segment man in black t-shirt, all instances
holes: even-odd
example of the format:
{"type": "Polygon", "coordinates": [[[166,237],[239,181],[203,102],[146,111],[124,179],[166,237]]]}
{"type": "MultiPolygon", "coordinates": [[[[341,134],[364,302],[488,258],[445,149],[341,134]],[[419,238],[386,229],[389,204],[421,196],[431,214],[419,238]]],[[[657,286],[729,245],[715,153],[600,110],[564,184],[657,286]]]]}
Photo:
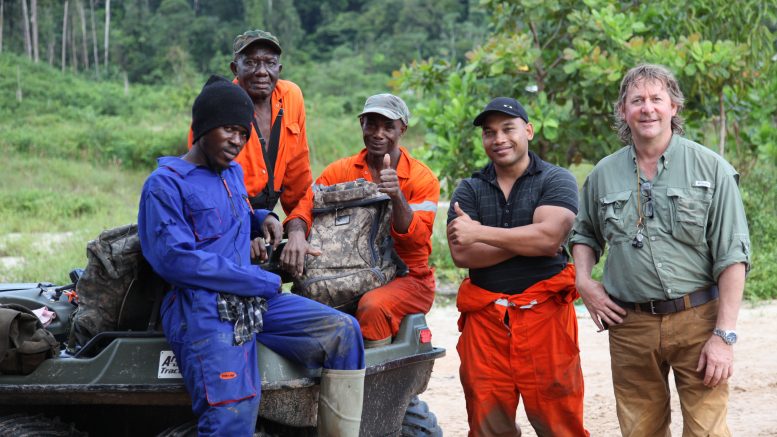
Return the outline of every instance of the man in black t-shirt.
{"type": "Polygon", "coordinates": [[[587,436],[583,424],[583,384],[577,337],[577,323],[573,303],[577,296],[574,266],[568,263],[567,251],[559,249],[570,231],[578,209],[578,190],[574,177],[566,170],[543,161],[527,149],[534,132],[525,110],[515,99],[501,97],[492,100],[474,120],[474,125],[482,127],[483,147],[491,162],[471,177],[463,180],[455,190],[449,211],[447,234],[452,257],[457,267],[468,268],[470,275],[461,285],[457,299],[461,335],[457,347],[461,360],[460,375],[465,394],[471,436],[521,435],[515,419],[519,396],[524,399],[524,408],[537,435],[587,436]]]}

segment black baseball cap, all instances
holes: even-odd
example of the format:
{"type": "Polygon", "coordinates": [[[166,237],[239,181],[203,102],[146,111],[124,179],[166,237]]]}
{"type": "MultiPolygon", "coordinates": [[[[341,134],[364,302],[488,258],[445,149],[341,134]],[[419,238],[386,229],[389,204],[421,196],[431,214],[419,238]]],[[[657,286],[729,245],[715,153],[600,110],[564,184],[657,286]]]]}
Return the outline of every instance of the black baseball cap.
{"type": "Polygon", "coordinates": [[[488,114],[492,112],[498,112],[523,119],[527,123],[529,123],[529,119],[527,113],[520,103],[515,99],[507,97],[497,97],[490,101],[479,115],[474,119],[473,124],[476,126],[482,126],[483,123],[488,114]]]}

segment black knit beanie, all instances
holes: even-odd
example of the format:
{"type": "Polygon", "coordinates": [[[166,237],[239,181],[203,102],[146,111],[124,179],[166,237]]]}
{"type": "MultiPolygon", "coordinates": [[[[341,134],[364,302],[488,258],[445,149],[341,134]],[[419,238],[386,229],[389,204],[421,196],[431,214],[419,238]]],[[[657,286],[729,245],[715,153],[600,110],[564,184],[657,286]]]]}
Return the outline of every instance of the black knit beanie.
{"type": "Polygon", "coordinates": [[[230,125],[243,126],[250,133],[254,111],[253,102],[245,91],[239,86],[222,77],[213,74],[204,86],[201,92],[196,98],[192,107],[192,120],[193,142],[214,128],[230,125]]]}

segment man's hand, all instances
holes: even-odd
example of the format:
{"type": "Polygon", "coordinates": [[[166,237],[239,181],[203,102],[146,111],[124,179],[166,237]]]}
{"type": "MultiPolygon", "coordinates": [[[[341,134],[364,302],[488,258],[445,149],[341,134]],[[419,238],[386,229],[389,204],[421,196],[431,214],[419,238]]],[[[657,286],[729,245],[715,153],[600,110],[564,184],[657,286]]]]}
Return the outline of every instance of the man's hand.
{"type": "Polygon", "coordinates": [[[601,283],[592,279],[587,279],[583,280],[579,279],[576,284],[578,290],[588,311],[600,332],[605,329],[604,324],[611,325],[615,325],[623,322],[622,317],[626,316],[626,311],[610,299],[601,283]]]}
{"type": "Polygon", "coordinates": [[[275,216],[271,215],[267,215],[262,225],[262,231],[264,240],[272,245],[273,249],[276,249],[281,241],[283,236],[283,233],[281,225],[279,221],[275,216]]]}
{"type": "Polygon", "coordinates": [[[378,183],[379,191],[386,194],[394,200],[401,199],[402,197],[402,193],[400,189],[399,179],[396,170],[390,166],[391,159],[389,154],[385,154],[383,161],[383,168],[380,172],[380,180],[378,183]]]}
{"type": "Polygon", "coordinates": [[[703,347],[700,355],[698,365],[696,370],[699,372],[704,372],[704,384],[709,387],[713,388],[726,381],[733,375],[733,346],[725,343],[722,338],[713,334],[703,347]]]}
{"type": "Polygon", "coordinates": [[[478,241],[477,239],[481,226],[479,222],[474,220],[462,210],[456,201],[453,206],[457,217],[447,225],[447,231],[448,239],[451,244],[465,245],[469,245],[478,241]]]}
{"type": "Polygon", "coordinates": [[[257,259],[261,262],[265,262],[268,258],[265,241],[264,237],[257,237],[251,241],[250,246],[251,259],[257,259]]]}
{"type": "Polygon", "coordinates": [[[303,223],[301,230],[293,226],[289,226],[287,243],[281,253],[280,260],[281,268],[288,272],[294,276],[299,276],[304,272],[305,256],[308,255],[317,256],[321,255],[321,251],[311,246],[307,241],[305,237],[305,228],[303,223]]]}

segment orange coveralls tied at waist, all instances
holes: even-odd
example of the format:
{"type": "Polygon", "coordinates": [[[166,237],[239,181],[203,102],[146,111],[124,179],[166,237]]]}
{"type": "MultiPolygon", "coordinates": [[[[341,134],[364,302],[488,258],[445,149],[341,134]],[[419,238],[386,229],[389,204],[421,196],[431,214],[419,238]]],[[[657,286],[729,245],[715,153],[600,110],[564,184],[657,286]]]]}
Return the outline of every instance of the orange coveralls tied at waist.
{"type": "Polygon", "coordinates": [[[520,294],[511,295],[489,291],[472,284],[468,277],[463,281],[458,291],[457,307],[461,313],[458,324],[461,335],[457,347],[461,360],[460,376],[465,393],[471,436],[508,435],[519,435],[514,424],[520,395],[531,425],[540,436],[588,436],[583,424],[583,398],[584,386],[579,354],[577,321],[573,303],[579,296],[575,286],[575,266],[570,264],[556,275],[533,285],[520,294]]]}

